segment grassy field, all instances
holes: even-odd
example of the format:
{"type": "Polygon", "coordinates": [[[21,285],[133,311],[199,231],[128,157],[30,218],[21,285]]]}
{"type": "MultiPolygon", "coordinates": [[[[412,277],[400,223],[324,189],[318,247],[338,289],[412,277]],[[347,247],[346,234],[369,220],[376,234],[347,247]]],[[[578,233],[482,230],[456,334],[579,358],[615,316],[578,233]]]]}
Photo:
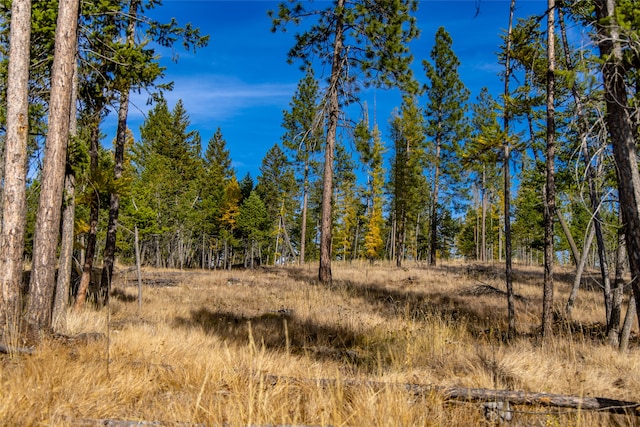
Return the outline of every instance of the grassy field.
{"type": "MultiPolygon", "coordinates": [[[[531,391],[640,401],[640,358],[635,327],[630,352],[622,354],[607,345],[601,335],[603,314],[601,291],[581,289],[572,322],[557,321],[556,336],[543,347],[538,338],[542,292],[542,269],[515,266],[518,339],[507,345],[502,338],[506,330],[506,300],[503,279],[498,266],[473,271],[465,264],[447,264],[433,268],[333,264],[334,285],[329,288],[316,283],[316,266],[263,268],[252,271],[144,271],[143,305],[139,313],[134,272],[118,274],[109,308],[69,312],[67,334],[47,341],[32,355],[1,356],[0,361],[0,420],[2,425],[100,425],[98,420],[158,421],[160,425],[243,425],[456,426],[491,425],[480,403],[448,401],[435,392],[417,396],[391,384],[404,383],[531,391]]],[[[515,406],[511,425],[562,426],[631,425],[638,422],[634,417],[546,407],[515,406]]],[[[556,274],[556,302],[559,312],[566,300],[572,278],[569,270],[556,274]]]]}

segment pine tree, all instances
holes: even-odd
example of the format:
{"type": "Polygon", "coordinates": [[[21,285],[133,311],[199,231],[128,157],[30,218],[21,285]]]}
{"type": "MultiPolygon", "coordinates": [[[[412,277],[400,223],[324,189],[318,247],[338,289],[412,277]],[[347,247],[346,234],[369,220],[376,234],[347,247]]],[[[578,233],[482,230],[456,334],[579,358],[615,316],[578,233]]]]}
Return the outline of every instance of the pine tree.
{"type": "Polygon", "coordinates": [[[438,238],[437,234],[439,217],[441,187],[454,189],[460,170],[460,165],[457,157],[460,151],[460,144],[467,136],[468,130],[465,115],[469,92],[460,79],[458,71],[459,61],[451,48],[452,40],[450,36],[444,28],[440,27],[436,33],[434,46],[430,54],[433,64],[425,60],[423,63],[428,81],[425,85],[425,92],[428,100],[424,110],[426,121],[426,134],[432,139],[431,160],[433,165],[431,214],[430,223],[430,244],[429,265],[436,265],[436,250],[438,238]]]}
{"type": "Polygon", "coordinates": [[[177,103],[173,110],[169,111],[167,104],[160,101],[149,113],[140,130],[141,141],[134,146],[134,161],[140,186],[143,192],[135,195],[139,204],[150,208],[157,213],[157,229],[169,256],[167,260],[170,265],[179,266],[188,261],[185,257],[185,247],[201,218],[201,208],[197,203],[201,199],[199,186],[204,167],[200,154],[200,137],[198,132],[189,130],[189,119],[181,102],[177,103]]]}
{"type": "Polygon", "coordinates": [[[410,90],[416,90],[410,67],[412,57],[409,53],[408,42],[417,35],[415,20],[411,15],[417,8],[416,0],[402,0],[370,2],[361,0],[353,1],[337,0],[326,9],[306,10],[302,2],[281,3],[277,14],[273,12],[269,13],[273,20],[273,30],[286,27],[289,23],[298,24],[304,20],[316,19],[304,32],[296,36],[296,43],[289,53],[290,60],[299,59],[306,65],[317,64],[320,68],[326,67],[331,69],[326,97],[327,132],[324,162],[319,278],[321,283],[330,285],[332,278],[331,271],[332,223],[333,165],[336,147],[338,123],[342,108],[354,99],[355,93],[345,93],[342,88],[349,87],[347,83],[353,81],[355,72],[360,71],[364,83],[385,86],[398,85],[410,90]]]}
{"type": "Polygon", "coordinates": [[[250,195],[243,201],[238,213],[237,220],[237,226],[246,244],[246,253],[249,259],[249,266],[245,260],[245,265],[253,269],[255,256],[256,246],[259,245],[266,236],[269,226],[269,221],[266,208],[264,203],[255,191],[251,191],[250,195]]]}
{"type": "Polygon", "coordinates": [[[372,262],[381,257],[384,246],[383,233],[384,220],[383,217],[383,206],[384,176],[385,172],[383,166],[384,147],[378,127],[375,124],[371,134],[370,142],[367,142],[369,155],[367,155],[369,174],[368,172],[369,187],[368,189],[370,201],[366,219],[365,250],[366,257],[372,262]]]}
{"type": "Polygon", "coordinates": [[[29,127],[28,118],[28,94],[31,18],[31,0],[12,1],[11,38],[7,84],[7,121],[6,148],[4,156],[4,186],[2,194],[3,202],[2,226],[0,240],[0,341],[7,343],[12,339],[16,339],[19,332],[21,305],[20,290],[22,278],[26,205],[26,188],[24,184],[24,173],[27,161],[27,147],[29,127]]]}
{"type": "Polygon", "coordinates": [[[358,258],[358,246],[361,235],[361,221],[366,206],[362,202],[362,191],[357,184],[356,166],[350,154],[342,144],[338,144],[334,163],[335,177],[335,193],[333,199],[334,205],[332,223],[332,227],[335,231],[332,237],[332,252],[336,260],[349,261],[358,258]]]}
{"type": "Polygon", "coordinates": [[[77,40],[77,31],[79,0],[62,0],[59,4],[59,10],[56,31],[54,63],[52,69],[47,138],[42,176],[41,189],[34,238],[34,251],[30,284],[30,293],[26,316],[28,327],[32,333],[50,332],[55,283],[55,272],[65,170],[66,151],[68,143],[69,131],[71,90],[77,40]]]}
{"type": "MultiPolygon", "coordinates": [[[[428,201],[429,192],[427,183],[424,176],[425,154],[425,139],[423,129],[424,124],[422,112],[417,105],[415,96],[405,95],[399,113],[391,119],[391,130],[394,147],[390,176],[388,185],[392,196],[392,215],[393,219],[392,230],[393,238],[392,251],[395,256],[396,266],[400,268],[405,257],[406,248],[409,244],[408,237],[412,229],[419,229],[420,216],[428,201]]],[[[418,252],[418,236],[414,236],[414,254],[417,259],[418,252]]]]}
{"type": "Polygon", "coordinates": [[[266,206],[271,227],[272,240],[269,246],[273,253],[278,252],[278,247],[282,237],[287,233],[293,223],[293,215],[295,211],[295,195],[297,188],[294,173],[283,150],[278,143],[267,151],[260,167],[260,174],[257,179],[256,191],[266,206]]]}
{"type": "Polygon", "coordinates": [[[318,167],[316,157],[321,149],[324,126],[324,122],[320,105],[320,94],[318,84],[313,74],[313,70],[309,67],[303,80],[301,80],[290,104],[290,111],[284,111],[283,126],[286,130],[282,139],[284,147],[291,151],[298,177],[302,190],[302,206],[300,216],[301,220],[300,229],[300,243],[299,260],[300,264],[304,264],[305,258],[307,235],[307,216],[309,200],[310,181],[316,173],[318,167]]]}
{"type": "Polygon", "coordinates": [[[477,250],[475,255],[478,260],[488,261],[487,238],[487,210],[491,200],[491,195],[499,192],[498,180],[500,173],[498,162],[501,156],[500,150],[503,142],[503,136],[497,120],[497,103],[489,93],[486,87],[481,90],[476,102],[472,106],[472,130],[471,137],[464,146],[462,157],[462,164],[466,170],[471,171],[475,178],[474,183],[477,187],[480,195],[479,218],[473,219],[474,223],[479,219],[475,240],[477,250]]]}

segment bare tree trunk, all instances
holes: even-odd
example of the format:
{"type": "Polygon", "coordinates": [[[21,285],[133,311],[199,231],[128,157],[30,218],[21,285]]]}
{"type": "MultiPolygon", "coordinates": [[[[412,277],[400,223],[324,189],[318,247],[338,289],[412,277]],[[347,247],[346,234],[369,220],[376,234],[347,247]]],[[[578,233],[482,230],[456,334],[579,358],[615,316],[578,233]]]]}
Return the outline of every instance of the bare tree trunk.
{"type": "Polygon", "coordinates": [[[485,166],[483,163],[482,179],[481,208],[482,212],[481,221],[482,221],[481,228],[481,234],[482,232],[481,241],[480,258],[482,262],[487,262],[486,236],[486,214],[487,210],[486,189],[486,175],[485,166]]]}
{"type": "Polygon", "coordinates": [[[615,16],[615,0],[595,0],[596,26],[600,39],[598,43],[601,58],[605,60],[602,67],[604,86],[605,101],[607,109],[605,117],[612,143],[618,181],[619,202],[625,229],[625,237],[632,280],[632,285],[636,306],[636,315],[640,314],[640,246],[640,178],[636,148],[635,127],[628,106],[628,99],[625,77],[625,68],[623,64],[623,56],[619,31],[615,16]]]}
{"type": "Polygon", "coordinates": [[[319,279],[320,283],[329,286],[332,282],[331,262],[332,258],[332,209],[334,156],[340,110],[339,97],[339,86],[342,68],[342,56],[344,32],[343,11],[345,0],[337,0],[336,8],[336,25],[331,75],[328,91],[329,104],[327,134],[325,150],[323,182],[320,248],[319,279]]]}
{"type": "Polygon", "coordinates": [[[434,177],[433,185],[431,217],[430,228],[430,241],[429,264],[431,266],[436,266],[437,243],[438,213],[438,201],[439,185],[440,163],[441,143],[439,134],[436,138],[436,149],[434,177]]]}
{"type": "Polygon", "coordinates": [[[560,209],[556,209],[556,216],[566,238],[569,245],[571,251],[572,257],[576,266],[577,266],[579,262],[581,257],[580,252],[574,240],[568,225],[566,222],[560,209]]]}
{"type": "Polygon", "coordinates": [[[51,75],[51,89],[49,107],[48,130],[43,168],[41,176],[41,191],[34,235],[34,246],[30,284],[30,297],[26,315],[29,328],[34,332],[47,332],[51,329],[53,297],[55,287],[56,253],[58,244],[67,147],[69,136],[69,130],[71,91],[77,42],[77,32],[79,0],[60,0],[59,5],[55,41],[55,52],[51,75]]]}
{"type": "Polygon", "coordinates": [[[547,96],[546,108],[547,112],[546,173],[544,224],[545,235],[544,240],[544,280],[542,322],[542,338],[550,338],[553,334],[554,267],[554,223],[556,206],[555,205],[555,89],[555,0],[548,0],[547,17],[547,57],[548,63],[546,88],[547,96]]]}
{"type": "Polygon", "coordinates": [[[627,351],[629,342],[630,335],[634,318],[636,317],[636,303],[635,298],[632,294],[629,299],[627,307],[627,311],[625,317],[622,330],[620,334],[619,346],[619,350],[623,352],[627,351]]]}
{"type": "Polygon", "coordinates": [[[510,167],[510,152],[511,148],[509,138],[510,107],[507,103],[509,98],[509,84],[511,68],[511,51],[513,20],[515,10],[516,0],[511,0],[505,62],[505,77],[504,94],[505,98],[504,119],[503,129],[504,127],[503,162],[504,190],[504,228],[505,250],[505,281],[507,292],[508,316],[508,335],[509,339],[513,339],[516,334],[515,309],[515,300],[513,290],[512,255],[511,230],[510,221],[511,190],[510,167]]]}
{"type": "Polygon", "coordinates": [[[2,287],[0,297],[0,340],[7,343],[16,339],[20,332],[21,296],[25,226],[26,200],[26,178],[28,130],[28,89],[30,52],[31,0],[14,0],[11,5],[10,44],[7,89],[6,143],[4,161],[4,179],[2,229],[0,236],[0,282],[2,287]]]}
{"type": "MultiPolygon", "coordinates": [[[[110,194],[110,200],[109,216],[105,248],[103,256],[103,266],[101,282],[101,293],[100,297],[104,305],[108,303],[112,277],[116,246],[118,218],[120,205],[120,195],[117,191],[110,194]]],[[[124,82],[123,87],[120,91],[120,101],[118,115],[118,121],[115,145],[114,162],[114,182],[121,180],[124,160],[124,152],[127,134],[127,116],[128,116],[130,84],[124,82]]],[[[127,45],[131,47],[136,43],[134,39],[138,8],[140,0],[131,0],[129,7],[129,19],[127,31],[127,45]]]]}
{"type": "Polygon", "coordinates": [[[622,308],[622,304],[624,296],[624,286],[625,284],[623,276],[624,272],[624,263],[623,259],[625,255],[624,235],[621,228],[618,233],[618,245],[616,253],[615,274],[614,285],[612,291],[612,306],[610,319],[607,325],[607,331],[609,343],[615,347],[619,347],[620,341],[620,324],[622,308]]]}
{"type": "MultiPolygon", "coordinates": [[[[76,180],[75,173],[71,165],[67,165],[65,180],[64,193],[65,199],[63,203],[61,239],[58,274],[56,285],[52,318],[52,326],[54,331],[58,332],[62,332],[66,326],[66,314],[69,301],[69,294],[73,261],[74,232],[75,218],[75,198],[76,180]]],[[[77,110],[76,106],[78,89],[78,64],[75,60],[71,101],[69,132],[71,137],[77,136],[77,110]]]]}
{"type": "Polygon", "coordinates": [[[579,260],[571,292],[565,307],[565,311],[568,318],[571,318],[574,305],[581,281],[582,275],[588,259],[595,232],[593,224],[590,225],[588,235],[585,241],[582,254],[579,260]]]}
{"type": "Polygon", "coordinates": [[[306,243],[307,223],[307,219],[309,191],[309,177],[308,179],[309,171],[309,163],[308,158],[305,163],[303,186],[303,196],[302,217],[301,232],[300,245],[299,264],[304,265],[305,261],[306,243]]]}

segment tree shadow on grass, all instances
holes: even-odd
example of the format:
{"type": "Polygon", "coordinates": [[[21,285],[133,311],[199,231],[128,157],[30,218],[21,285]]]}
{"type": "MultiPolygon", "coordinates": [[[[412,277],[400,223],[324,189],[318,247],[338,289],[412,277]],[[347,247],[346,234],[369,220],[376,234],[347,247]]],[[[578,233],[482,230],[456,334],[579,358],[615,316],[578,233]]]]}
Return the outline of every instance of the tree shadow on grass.
{"type": "Polygon", "coordinates": [[[293,354],[306,355],[322,360],[333,360],[357,366],[364,366],[370,362],[367,352],[360,351],[366,341],[366,337],[345,328],[332,326],[321,325],[298,319],[295,315],[284,310],[266,313],[258,316],[248,317],[229,312],[213,312],[205,308],[201,308],[191,312],[191,316],[187,318],[180,317],[175,320],[175,325],[184,328],[201,328],[205,333],[217,336],[226,342],[237,345],[248,345],[253,342],[257,348],[263,347],[270,350],[281,351],[288,351],[293,354]]]}

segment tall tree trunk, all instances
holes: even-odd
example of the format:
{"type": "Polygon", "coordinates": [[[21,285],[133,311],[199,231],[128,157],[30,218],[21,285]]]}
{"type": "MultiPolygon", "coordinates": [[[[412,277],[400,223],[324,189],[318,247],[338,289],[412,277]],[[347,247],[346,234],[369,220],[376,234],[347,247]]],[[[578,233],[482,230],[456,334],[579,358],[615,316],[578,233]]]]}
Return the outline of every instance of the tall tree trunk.
{"type": "MultiPolygon", "coordinates": [[[[52,326],[55,332],[62,332],[66,326],[66,313],[69,300],[69,294],[73,261],[74,232],[75,218],[75,198],[76,180],[75,173],[71,165],[67,165],[64,188],[64,197],[62,217],[61,238],[58,274],[57,278],[52,319],[52,326]]],[[[73,81],[71,101],[69,132],[71,138],[77,136],[77,110],[76,106],[78,90],[78,64],[76,59],[73,74],[73,81]]]]}
{"type": "Polygon", "coordinates": [[[3,210],[2,221],[2,230],[0,236],[0,281],[1,285],[0,304],[0,340],[7,343],[15,339],[20,332],[21,296],[25,226],[26,200],[26,177],[28,130],[28,89],[30,52],[31,0],[14,0],[11,5],[11,18],[9,62],[8,66],[6,136],[4,163],[4,187],[2,195],[3,210]]]}
{"type": "Polygon", "coordinates": [[[511,149],[509,137],[510,115],[510,106],[508,105],[509,93],[509,84],[511,69],[511,52],[513,20],[515,10],[516,0],[511,0],[510,9],[505,62],[504,107],[504,118],[503,127],[504,131],[503,158],[504,196],[504,229],[505,251],[505,281],[507,292],[508,316],[508,338],[513,339],[516,334],[515,307],[515,300],[513,290],[512,255],[512,250],[510,216],[511,206],[510,153],[511,149]]]}
{"type": "MultiPolygon", "coordinates": [[[[84,261],[82,265],[82,272],[74,306],[75,310],[81,309],[85,303],[91,279],[91,275],[94,264],[97,240],[97,233],[99,214],[99,200],[100,196],[96,190],[90,192],[89,199],[89,207],[90,211],[89,224],[89,230],[87,235],[86,242],[84,261]]],[[[99,112],[92,125],[90,139],[90,176],[98,177],[98,172],[99,140],[100,136],[100,126],[99,112]]]]}
{"type": "Polygon", "coordinates": [[[618,246],[616,251],[615,274],[614,285],[612,291],[612,305],[610,319],[607,325],[607,332],[609,344],[615,347],[618,347],[620,342],[620,325],[625,282],[623,277],[624,273],[624,263],[623,259],[625,255],[624,235],[621,229],[618,233],[618,246]]]}
{"type": "Polygon", "coordinates": [[[544,339],[553,336],[554,265],[554,223],[556,206],[555,205],[555,102],[555,34],[554,28],[555,24],[555,0],[548,0],[547,21],[547,58],[548,64],[546,90],[547,94],[546,108],[547,112],[546,175],[544,220],[544,280],[542,322],[542,333],[544,339]]]}
{"type": "Polygon", "coordinates": [[[431,267],[436,265],[437,246],[438,210],[439,183],[440,167],[441,139],[441,135],[436,135],[436,148],[433,185],[431,217],[430,228],[430,241],[429,264],[431,267]]]}
{"type": "Polygon", "coordinates": [[[60,0],[55,37],[55,53],[52,67],[48,125],[44,162],[41,177],[41,191],[34,235],[34,244],[29,302],[26,315],[29,328],[34,332],[50,331],[56,267],[56,253],[58,244],[67,147],[69,136],[69,130],[71,91],[77,42],[77,32],[79,0],[60,0]]]}
{"type": "Polygon", "coordinates": [[[481,202],[481,208],[482,212],[481,221],[482,221],[481,228],[481,239],[480,258],[482,262],[487,262],[486,233],[486,215],[487,211],[486,188],[486,175],[485,166],[483,163],[482,179],[481,202]]]}
{"type": "Polygon", "coordinates": [[[636,149],[635,126],[628,107],[627,90],[625,83],[625,68],[623,64],[623,56],[618,25],[615,18],[615,0],[595,0],[595,9],[597,21],[596,26],[599,38],[598,45],[601,57],[604,61],[602,68],[603,76],[605,101],[607,110],[605,116],[612,143],[618,181],[619,204],[625,228],[625,238],[632,280],[632,285],[636,306],[636,314],[640,315],[640,247],[640,178],[640,174],[636,149]]]}
{"type": "Polygon", "coordinates": [[[302,217],[301,232],[300,245],[299,264],[304,265],[305,261],[306,243],[307,223],[307,219],[309,191],[309,162],[308,158],[305,162],[304,172],[303,187],[303,196],[302,217]]]}
{"type": "Polygon", "coordinates": [[[331,261],[332,257],[331,251],[332,247],[332,208],[333,186],[333,167],[338,123],[340,111],[339,96],[339,85],[343,66],[342,59],[344,31],[344,8],[345,0],[337,0],[336,9],[336,27],[332,58],[332,68],[328,92],[329,104],[326,147],[325,148],[324,169],[323,178],[321,231],[320,244],[319,282],[329,286],[332,282],[331,261]]]}
{"type": "MultiPolygon", "coordinates": [[[[117,230],[120,202],[120,195],[117,191],[110,194],[110,199],[109,216],[105,248],[103,256],[103,266],[101,282],[101,293],[100,297],[104,305],[108,303],[114,264],[117,236],[117,230]]],[[[124,82],[120,92],[120,98],[117,129],[114,154],[114,183],[121,179],[123,167],[125,146],[127,134],[127,120],[129,104],[130,88],[130,82],[124,82]]],[[[130,0],[129,9],[127,35],[127,43],[131,48],[135,42],[135,31],[137,18],[138,8],[140,0],[130,0]]]]}

